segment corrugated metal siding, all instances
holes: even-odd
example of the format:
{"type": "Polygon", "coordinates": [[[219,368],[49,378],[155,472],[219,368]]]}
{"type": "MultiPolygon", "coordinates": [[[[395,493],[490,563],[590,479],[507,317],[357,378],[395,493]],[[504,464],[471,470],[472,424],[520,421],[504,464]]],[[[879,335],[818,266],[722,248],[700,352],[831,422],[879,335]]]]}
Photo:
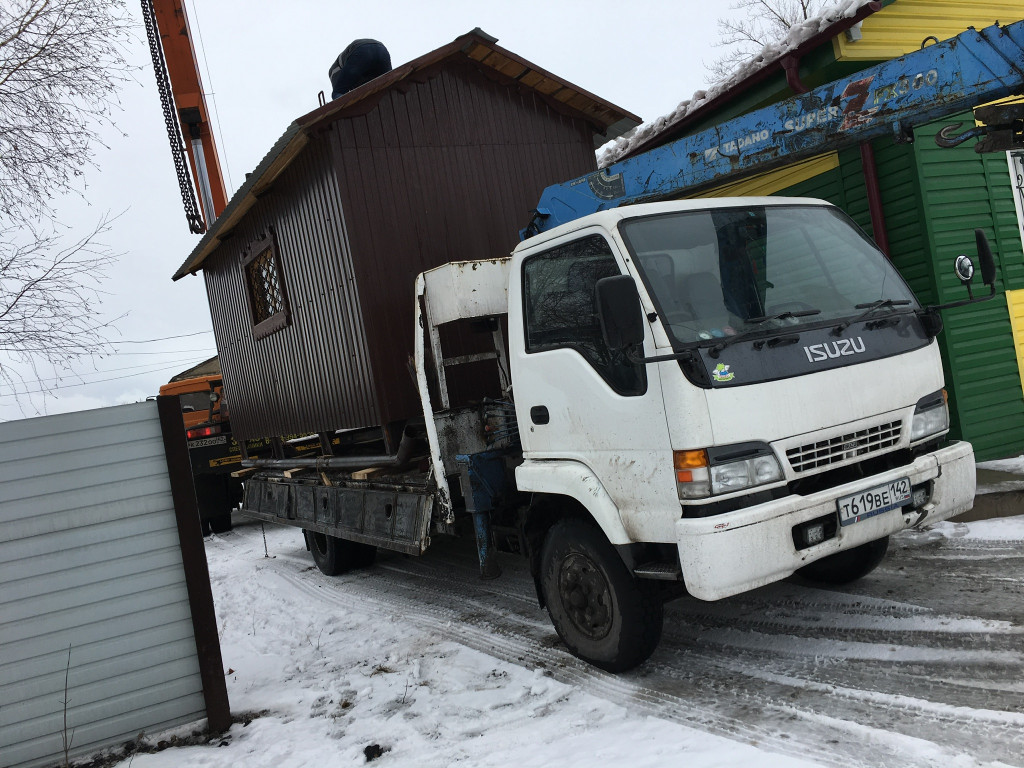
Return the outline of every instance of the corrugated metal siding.
{"type": "Polygon", "coordinates": [[[364,316],[375,319],[366,329],[384,421],[407,417],[420,409],[407,363],[412,352],[413,286],[416,273],[447,262],[506,256],[518,242],[518,230],[525,226],[544,186],[556,180],[578,176],[595,169],[590,128],[581,120],[564,117],[534,94],[494,82],[470,66],[453,63],[432,72],[406,91],[388,91],[372,113],[335,123],[332,138],[337,172],[342,186],[364,316]]]}
{"type": "Polygon", "coordinates": [[[233,235],[206,264],[204,272],[216,339],[235,436],[242,438],[292,434],[347,427],[369,426],[380,423],[368,354],[358,286],[353,271],[341,201],[328,150],[322,139],[314,139],[238,226],[233,235]],[[291,319],[290,326],[257,341],[253,336],[240,258],[248,245],[274,228],[291,319]]]}
{"type": "Polygon", "coordinates": [[[843,34],[834,39],[836,58],[847,61],[883,61],[896,58],[919,49],[925,36],[933,35],[942,40],[955,36],[971,26],[981,29],[998,21],[1004,24],[1021,19],[1022,13],[1021,0],[896,0],[885,6],[882,10],[867,17],[862,24],[862,39],[856,42],[848,42],[843,34]]]}
{"type": "Polygon", "coordinates": [[[926,233],[932,256],[932,268],[937,280],[937,299],[942,302],[965,298],[965,293],[951,267],[958,253],[976,254],[974,228],[985,229],[996,256],[998,296],[989,302],[943,312],[945,329],[940,339],[943,345],[951,403],[958,417],[957,433],[972,443],[979,459],[990,459],[1024,451],[1024,399],[1004,290],[1024,287],[1024,259],[1004,154],[977,155],[970,143],[954,149],[941,149],[934,144],[933,137],[943,125],[972,120],[968,113],[915,130],[914,150],[919,173],[926,233]]]}
{"type": "Polygon", "coordinates": [[[137,735],[206,717],[189,605],[156,403],[139,404],[0,424],[0,760],[4,767],[45,765],[61,760],[66,670],[70,656],[67,697],[68,729],[73,731],[72,755],[84,755],[137,735]]]}
{"type": "Polygon", "coordinates": [[[411,416],[420,409],[407,363],[412,352],[414,278],[418,272],[447,262],[507,255],[518,241],[518,233],[547,183],[595,170],[591,128],[582,119],[566,117],[534,93],[486,77],[472,66],[452,61],[386,92],[364,115],[342,117],[330,124],[330,133],[318,135],[206,263],[204,272],[235,436],[246,439],[381,424],[411,416]],[[253,340],[239,259],[247,245],[274,227],[291,315],[291,325],[262,339],[253,340]]]}
{"type": "Polygon", "coordinates": [[[1018,372],[1024,372],[1024,288],[1006,291],[1006,297],[1016,356],[1017,360],[1018,372]]]}

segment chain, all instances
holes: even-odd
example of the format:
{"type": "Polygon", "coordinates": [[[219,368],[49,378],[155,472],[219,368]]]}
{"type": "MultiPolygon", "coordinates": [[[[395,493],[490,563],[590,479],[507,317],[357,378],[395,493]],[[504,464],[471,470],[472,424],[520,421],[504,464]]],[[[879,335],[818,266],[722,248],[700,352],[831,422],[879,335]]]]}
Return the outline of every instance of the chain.
{"type": "Polygon", "coordinates": [[[190,231],[196,234],[203,234],[207,229],[196,199],[195,189],[192,183],[185,154],[185,149],[175,111],[169,77],[160,41],[160,34],[157,26],[153,0],[141,0],[142,11],[166,127],[183,203],[190,231]]]}

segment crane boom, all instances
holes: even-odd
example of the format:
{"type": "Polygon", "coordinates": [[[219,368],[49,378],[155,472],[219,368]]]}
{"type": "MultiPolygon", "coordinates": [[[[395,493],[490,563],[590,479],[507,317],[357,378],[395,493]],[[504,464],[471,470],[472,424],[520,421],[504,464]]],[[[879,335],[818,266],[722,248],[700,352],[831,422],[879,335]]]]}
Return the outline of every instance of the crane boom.
{"type": "MultiPolygon", "coordinates": [[[[227,195],[195,53],[186,12],[182,0],[142,0],[143,13],[146,20],[158,83],[162,84],[164,72],[170,84],[170,94],[161,93],[169,131],[173,129],[171,113],[182,138],[192,176],[197,180],[203,217],[207,224],[217,218],[227,205],[227,195]]],[[[178,174],[190,227],[199,234],[207,228],[202,221],[195,221],[193,190],[185,168],[179,166],[178,174]]],[[[180,143],[180,137],[171,136],[172,152],[180,143]]],[[[175,151],[177,164],[179,152],[175,151]]]]}
{"type": "MultiPolygon", "coordinates": [[[[723,124],[614,164],[607,168],[545,189],[530,225],[520,234],[525,238],[594,212],[629,204],[676,197],[755,172],[765,171],[797,160],[890,134],[898,141],[911,141],[913,127],[1024,91],[1024,20],[1006,26],[994,25],[979,31],[972,28],[957,36],[734,119],[723,124]]],[[[987,126],[986,152],[1022,146],[1022,114],[1019,107],[988,110],[994,121],[987,126]]]]}

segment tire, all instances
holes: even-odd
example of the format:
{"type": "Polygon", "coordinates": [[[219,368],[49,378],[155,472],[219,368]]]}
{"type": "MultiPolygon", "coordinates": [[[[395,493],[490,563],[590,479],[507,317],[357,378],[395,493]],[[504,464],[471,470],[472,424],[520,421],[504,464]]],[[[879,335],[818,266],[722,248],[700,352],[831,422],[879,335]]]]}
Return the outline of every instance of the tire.
{"type": "Polygon", "coordinates": [[[377,548],[371,545],[359,543],[311,531],[304,531],[307,543],[315,563],[320,571],[326,575],[333,576],[347,572],[353,569],[369,567],[375,560],[377,548]]]}
{"type": "Polygon", "coordinates": [[[213,533],[225,533],[232,530],[232,523],[231,512],[227,513],[210,518],[208,522],[210,531],[213,533]]]}
{"type": "Polygon", "coordinates": [[[634,578],[618,554],[599,529],[580,520],[564,520],[555,524],[546,535],[541,555],[540,570],[541,587],[550,618],[559,636],[573,654],[598,667],[611,672],[621,672],[634,668],[650,657],[660,641],[663,623],[663,602],[651,586],[634,578]]]}
{"type": "Polygon", "coordinates": [[[826,584],[839,585],[850,583],[867,575],[881,563],[888,549],[889,537],[887,537],[844,551],[833,554],[809,564],[798,570],[799,575],[809,580],[826,584]]]}

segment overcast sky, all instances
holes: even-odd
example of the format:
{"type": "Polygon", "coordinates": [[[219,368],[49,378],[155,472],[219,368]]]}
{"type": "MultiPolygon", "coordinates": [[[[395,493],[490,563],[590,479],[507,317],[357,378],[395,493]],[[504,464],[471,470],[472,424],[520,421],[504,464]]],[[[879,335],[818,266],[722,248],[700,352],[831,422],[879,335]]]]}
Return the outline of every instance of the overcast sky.
{"type": "MultiPolygon", "coordinates": [[[[636,0],[627,6],[618,0],[551,0],[547,2],[389,1],[380,3],[307,0],[273,3],[236,0],[185,0],[209,102],[214,112],[220,155],[231,195],[293,119],[316,108],[321,89],[331,96],[327,68],[353,38],[376,38],[389,47],[394,67],[441,46],[477,26],[498,39],[499,45],[646,120],[661,116],[707,84],[704,64],[718,56],[716,18],[729,12],[728,3],[687,0],[636,0]]],[[[170,277],[199,240],[188,233],[140,19],[138,38],[129,59],[142,68],[121,94],[122,109],[115,116],[118,131],[104,131],[107,148],[97,147],[97,170],[86,173],[84,199],[69,198],[58,205],[59,218],[71,228],[68,237],[88,232],[104,212],[120,215],[106,241],[122,256],[103,284],[105,315],[121,318],[112,337],[117,353],[64,378],[53,397],[14,396],[0,388],[0,420],[137,401],[154,394],[174,374],[216,354],[201,275],[172,283],[170,277]]]]}

